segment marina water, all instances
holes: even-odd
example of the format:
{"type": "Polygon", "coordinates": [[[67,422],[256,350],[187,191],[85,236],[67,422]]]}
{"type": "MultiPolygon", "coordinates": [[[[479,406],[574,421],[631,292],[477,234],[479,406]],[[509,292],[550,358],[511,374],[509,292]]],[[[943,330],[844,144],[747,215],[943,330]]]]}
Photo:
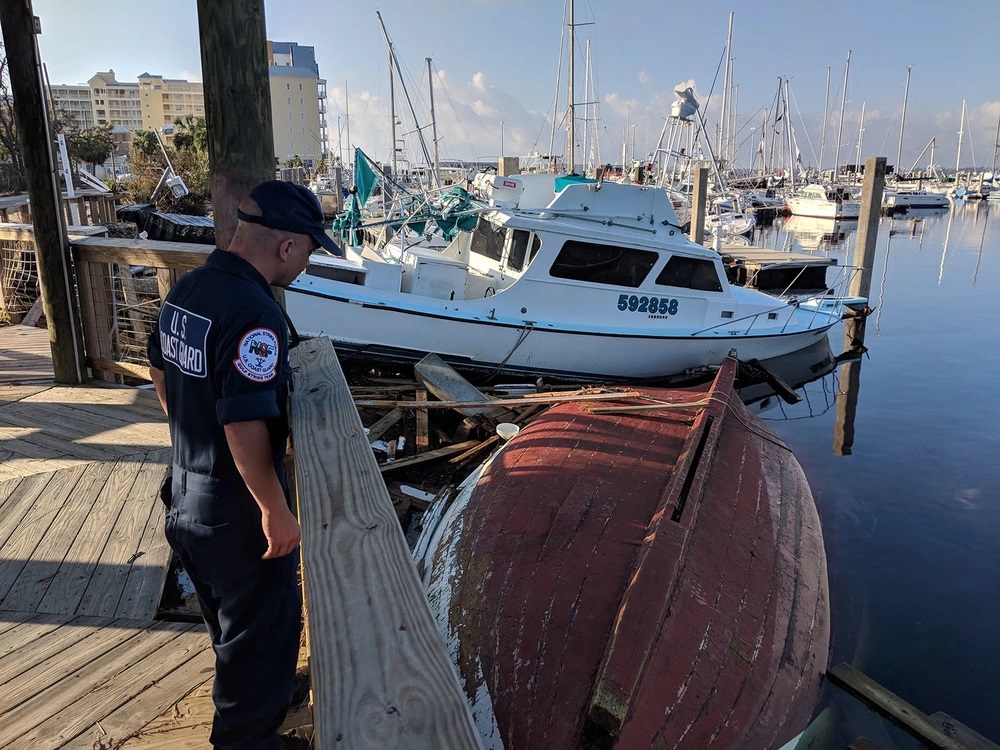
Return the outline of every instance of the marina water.
{"type": "MultiPolygon", "coordinates": [[[[871,290],[873,313],[868,322],[854,405],[845,366],[802,388],[803,401],[793,406],[777,402],[760,415],[796,453],[810,482],[824,527],[832,602],[831,664],[848,662],[927,714],[944,711],[995,742],[1000,742],[1000,396],[996,385],[1000,369],[1000,204],[983,201],[881,220],[871,290]]],[[[843,747],[861,735],[885,749],[922,746],[838,689],[826,686],[812,747],[843,747]]],[[[835,256],[843,265],[851,262],[858,224],[795,218],[758,230],[753,244],[835,256]]],[[[844,328],[834,328],[829,337],[835,354],[844,350],[844,328]]]]}

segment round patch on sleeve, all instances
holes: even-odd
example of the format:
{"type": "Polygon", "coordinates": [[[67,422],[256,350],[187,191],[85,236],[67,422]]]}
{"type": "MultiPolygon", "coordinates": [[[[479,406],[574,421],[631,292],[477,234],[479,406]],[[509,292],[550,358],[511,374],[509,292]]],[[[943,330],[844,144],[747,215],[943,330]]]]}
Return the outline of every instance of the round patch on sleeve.
{"type": "Polygon", "coordinates": [[[279,346],[277,336],[272,330],[265,328],[256,328],[246,333],[240,341],[237,358],[232,362],[240,374],[251,381],[260,382],[267,382],[275,377],[279,358],[279,346]]]}

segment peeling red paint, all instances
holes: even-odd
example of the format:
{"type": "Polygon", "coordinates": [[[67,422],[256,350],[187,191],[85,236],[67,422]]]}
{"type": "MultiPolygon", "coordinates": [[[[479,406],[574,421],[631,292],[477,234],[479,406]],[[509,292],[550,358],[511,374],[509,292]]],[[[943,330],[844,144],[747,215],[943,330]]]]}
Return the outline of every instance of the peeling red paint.
{"type": "Polygon", "coordinates": [[[469,695],[474,695],[473,665],[481,667],[505,749],[580,747],[768,747],[790,738],[804,727],[812,712],[829,645],[829,608],[825,558],[818,516],[805,478],[789,449],[743,407],[732,390],[733,362],[727,363],[712,387],[649,391],[657,399],[692,402],[711,395],[707,408],[597,415],[581,404],[560,405],[524,429],[486,470],[463,513],[462,533],[450,541],[459,570],[448,611],[448,627],[459,635],[458,658],[469,695]]]}

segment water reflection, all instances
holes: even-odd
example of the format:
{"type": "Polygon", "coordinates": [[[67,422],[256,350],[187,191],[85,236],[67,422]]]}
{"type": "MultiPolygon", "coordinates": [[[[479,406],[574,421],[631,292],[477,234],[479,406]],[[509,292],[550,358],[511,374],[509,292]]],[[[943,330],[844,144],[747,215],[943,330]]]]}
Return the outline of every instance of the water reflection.
{"type": "Polygon", "coordinates": [[[785,226],[787,230],[797,241],[800,248],[810,250],[828,250],[839,246],[845,242],[848,235],[857,230],[857,221],[848,221],[798,216],[788,218],[785,226]]]}

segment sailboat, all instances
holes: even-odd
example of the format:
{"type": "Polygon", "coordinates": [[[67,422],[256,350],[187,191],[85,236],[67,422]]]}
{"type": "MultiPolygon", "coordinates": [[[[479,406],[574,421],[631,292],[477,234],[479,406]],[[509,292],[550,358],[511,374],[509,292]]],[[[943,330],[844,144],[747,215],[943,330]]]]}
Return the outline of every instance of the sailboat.
{"type": "Polygon", "coordinates": [[[836,185],[840,164],[840,145],[842,141],[844,116],[846,108],[847,91],[851,54],[849,49],[845,69],[841,109],[835,153],[834,184],[830,186],[818,185],[808,185],[797,195],[788,198],[789,209],[793,215],[831,219],[857,219],[860,214],[860,203],[854,199],[849,189],[836,185]]]}
{"type": "Polygon", "coordinates": [[[883,194],[882,206],[888,212],[912,209],[935,208],[945,208],[949,205],[947,195],[922,189],[909,189],[901,187],[900,181],[903,177],[900,170],[909,85],[912,66],[908,66],[904,90],[899,140],[895,170],[896,184],[890,189],[886,189],[883,194]]]}

